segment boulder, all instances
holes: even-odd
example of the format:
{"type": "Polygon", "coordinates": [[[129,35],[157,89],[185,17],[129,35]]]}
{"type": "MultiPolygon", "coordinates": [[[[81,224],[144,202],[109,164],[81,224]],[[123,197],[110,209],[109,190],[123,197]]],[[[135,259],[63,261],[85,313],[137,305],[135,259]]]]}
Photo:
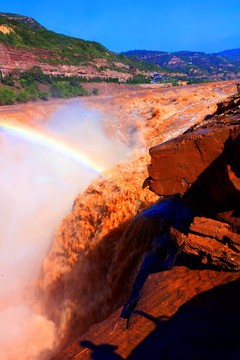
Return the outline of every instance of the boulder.
{"type": "Polygon", "coordinates": [[[203,217],[195,217],[193,223],[191,224],[187,235],[172,227],[171,228],[171,238],[178,246],[182,246],[184,243],[184,252],[188,254],[200,257],[202,263],[209,266],[213,266],[226,270],[240,270],[240,234],[234,233],[234,232],[229,224],[203,217]]]}
{"type": "Polygon", "coordinates": [[[150,149],[151,163],[148,168],[149,176],[145,181],[143,186],[149,186],[152,191],[161,196],[180,195],[182,199],[193,212],[195,217],[187,229],[183,231],[172,225],[170,231],[171,239],[177,247],[182,247],[185,254],[192,255],[199,258],[203,264],[226,270],[240,270],[240,216],[239,212],[240,190],[240,111],[238,107],[240,100],[240,96],[232,97],[218,105],[217,113],[211,117],[194,126],[182,135],[173,140],[158,145],[150,149]]]}
{"type": "Polygon", "coordinates": [[[217,105],[217,114],[222,114],[231,109],[233,109],[240,105],[240,96],[232,96],[223,101],[219,102],[217,105]]]}
{"type": "Polygon", "coordinates": [[[206,129],[200,129],[194,132],[190,132],[170,141],[158,145],[150,149],[151,163],[148,168],[150,179],[148,177],[148,183],[153,191],[159,195],[165,196],[185,193],[199,177],[210,165],[214,163],[214,168],[222,168],[227,164],[231,151],[231,147],[235,141],[239,144],[240,126],[223,126],[221,127],[214,127],[206,129]]]}
{"type": "MultiPolygon", "coordinates": [[[[196,207],[200,202],[205,207],[210,206],[214,203],[216,208],[224,204],[231,203],[234,199],[240,201],[240,109],[236,110],[234,113],[232,108],[239,99],[231,97],[228,101],[230,109],[223,114],[216,114],[209,119],[205,120],[191,128],[180,136],[174,139],[160,144],[150,149],[151,163],[148,167],[149,176],[144,182],[143,187],[149,186],[151,190],[160,196],[168,196],[177,194],[184,195],[185,199],[190,203],[190,206],[196,207]]],[[[223,105],[228,108],[226,100],[223,105]]]]}

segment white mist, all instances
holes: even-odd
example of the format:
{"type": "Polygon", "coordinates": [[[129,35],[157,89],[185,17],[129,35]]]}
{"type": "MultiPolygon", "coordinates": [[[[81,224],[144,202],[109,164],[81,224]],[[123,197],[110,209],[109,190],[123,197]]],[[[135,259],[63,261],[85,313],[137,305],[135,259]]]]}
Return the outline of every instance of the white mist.
{"type": "MultiPolygon", "coordinates": [[[[77,194],[85,188],[93,178],[99,175],[67,157],[48,149],[47,144],[41,147],[31,142],[26,142],[4,130],[0,132],[0,228],[1,232],[0,253],[0,346],[1,360],[40,360],[49,358],[55,342],[55,328],[54,324],[36,313],[32,304],[31,293],[35,279],[41,267],[42,262],[51,247],[53,237],[59,223],[69,212],[77,194]]],[[[100,116],[96,112],[87,110],[77,102],[71,101],[60,108],[44,127],[51,134],[55,134],[85,153],[105,169],[118,162],[126,159],[129,149],[115,140],[107,138],[102,129],[100,116]]]]}

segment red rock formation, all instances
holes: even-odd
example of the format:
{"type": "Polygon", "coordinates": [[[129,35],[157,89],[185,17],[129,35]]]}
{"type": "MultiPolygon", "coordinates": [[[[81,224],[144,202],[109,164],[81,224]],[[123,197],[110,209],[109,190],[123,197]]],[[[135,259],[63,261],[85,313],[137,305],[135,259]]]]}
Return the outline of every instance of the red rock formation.
{"type": "Polygon", "coordinates": [[[171,141],[159,145],[149,150],[152,162],[148,169],[150,177],[145,182],[144,186],[150,185],[151,189],[160,195],[173,195],[178,193],[184,195],[183,200],[192,208],[196,210],[201,217],[197,217],[184,233],[173,227],[171,231],[171,238],[179,246],[184,245],[183,251],[188,254],[194,255],[200,258],[202,263],[223,269],[240,270],[239,223],[229,212],[237,210],[240,197],[240,175],[239,171],[240,161],[239,155],[240,137],[240,122],[239,97],[233,97],[218,105],[217,115],[194,126],[183,135],[171,141]]]}
{"type": "MultiPolygon", "coordinates": [[[[103,65],[107,66],[109,65],[105,59],[95,59],[87,65],[77,65],[59,64],[55,65],[47,62],[46,60],[55,60],[58,58],[52,56],[50,50],[35,48],[23,49],[10,47],[0,43],[0,58],[1,70],[4,75],[16,69],[16,68],[25,71],[35,66],[40,66],[42,70],[45,74],[68,76],[82,76],[88,78],[99,77],[104,79],[109,77],[118,78],[122,81],[127,81],[125,80],[133,75],[129,72],[125,73],[126,65],[115,61],[116,66],[123,69],[123,71],[107,69],[100,72],[96,69],[103,65]]],[[[148,73],[143,74],[150,75],[148,73]]]]}
{"type": "Polygon", "coordinates": [[[203,171],[207,169],[217,158],[219,158],[216,165],[218,168],[226,166],[226,158],[230,145],[235,142],[233,154],[238,154],[238,137],[240,133],[240,117],[237,112],[234,116],[221,118],[217,117],[210,121],[204,123],[189,131],[185,134],[175,139],[158,145],[150,149],[151,160],[151,164],[148,169],[150,178],[146,184],[151,184],[151,189],[159,195],[172,195],[178,193],[182,194],[186,192],[198,178],[203,171]],[[225,151],[226,157],[219,157],[225,151]]]}
{"type": "Polygon", "coordinates": [[[209,266],[214,265],[221,269],[240,270],[240,235],[234,231],[230,225],[226,223],[203,217],[195,217],[193,223],[191,224],[187,235],[171,227],[171,236],[173,240],[177,242],[178,246],[184,245],[184,252],[192,255],[199,256],[203,264],[205,264],[209,266]]]}

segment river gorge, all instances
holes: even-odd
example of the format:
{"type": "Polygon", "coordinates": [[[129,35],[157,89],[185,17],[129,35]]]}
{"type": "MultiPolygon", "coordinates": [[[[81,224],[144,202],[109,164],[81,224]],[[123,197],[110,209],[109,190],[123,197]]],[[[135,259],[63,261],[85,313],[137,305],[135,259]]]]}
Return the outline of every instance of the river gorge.
{"type": "Polygon", "coordinates": [[[1,360],[50,360],[65,346],[84,333],[94,324],[104,320],[128,300],[135,279],[144,257],[151,247],[159,225],[153,223],[150,230],[147,223],[136,217],[159,200],[159,196],[141,186],[148,176],[147,167],[151,160],[148,152],[149,148],[178,136],[216,111],[218,102],[234,93],[234,81],[192,86],[161,89],[155,88],[127,91],[116,94],[66,100],[30,103],[22,105],[0,107],[0,182],[1,192],[0,221],[1,227],[0,264],[0,330],[3,335],[0,341],[1,360]]]}

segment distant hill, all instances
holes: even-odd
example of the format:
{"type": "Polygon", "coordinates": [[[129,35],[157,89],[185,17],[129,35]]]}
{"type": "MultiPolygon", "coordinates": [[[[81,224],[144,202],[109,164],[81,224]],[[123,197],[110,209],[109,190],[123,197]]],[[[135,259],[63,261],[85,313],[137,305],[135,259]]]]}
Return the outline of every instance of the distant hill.
{"type": "Polygon", "coordinates": [[[5,13],[0,13],[0,45],[2,44],[0,55],[0,64],[3,73],[7,73],[17,68],[24,71],[34,66],[40,66],[45,73],[64,76],[69,76],[73,75],[78,76],[93,77],[105,79],[112,78],[118,78],[125,81],[130,77],[141,74],[145,76],[149,76],[151,72],[160,68],[156,65],[146,62],[138,62],[122,54],[117,54],[110,51],[99,43],[92,41],[88,41],[59,34],[46,29],[36,21],[29,17],[15,14],[5,13]]]}
{"type": "Polygon", "coordinates": [[[139,50],[132,50],[130,51],[124,52],[122,53],[126,55],[127,56],[135,56],[139,57],[151,55],[156,55],[169,54],[166,52],[157,51],[139,50]]]}
{"type": "Polygon", "coordinates": [[[4,13],[0,12],[0,16],[4,17],[10,20],[13,20],[18,21],[26,25],[35,30],[39,30],[46,29],[36,21],[33,18],[16,14],[6,13],[4,13]]]}
{"type": "Polygon", "coordinates": [[[162,73],[170,73],[173,75],[177,73],[183,77],[190,78],[196,78],[210,80],[223,80],[232,79],[240,77],[240,49],[233,50],[228,50],[217,53],[209,54],[202,52],[181,51],[172,53],[159,51],[136,50],[125,52],[123,53],[131,59],[137,61],[146,61],[153,64],[160,65],[162,73]]]}
{"type": "Polygon", "coordinates": [[[230,59],[235,59],[239,61],[240,59],[240,49],[233,49],[231,50],[227,50],[217,53],[220,55],[230,59]]]}

